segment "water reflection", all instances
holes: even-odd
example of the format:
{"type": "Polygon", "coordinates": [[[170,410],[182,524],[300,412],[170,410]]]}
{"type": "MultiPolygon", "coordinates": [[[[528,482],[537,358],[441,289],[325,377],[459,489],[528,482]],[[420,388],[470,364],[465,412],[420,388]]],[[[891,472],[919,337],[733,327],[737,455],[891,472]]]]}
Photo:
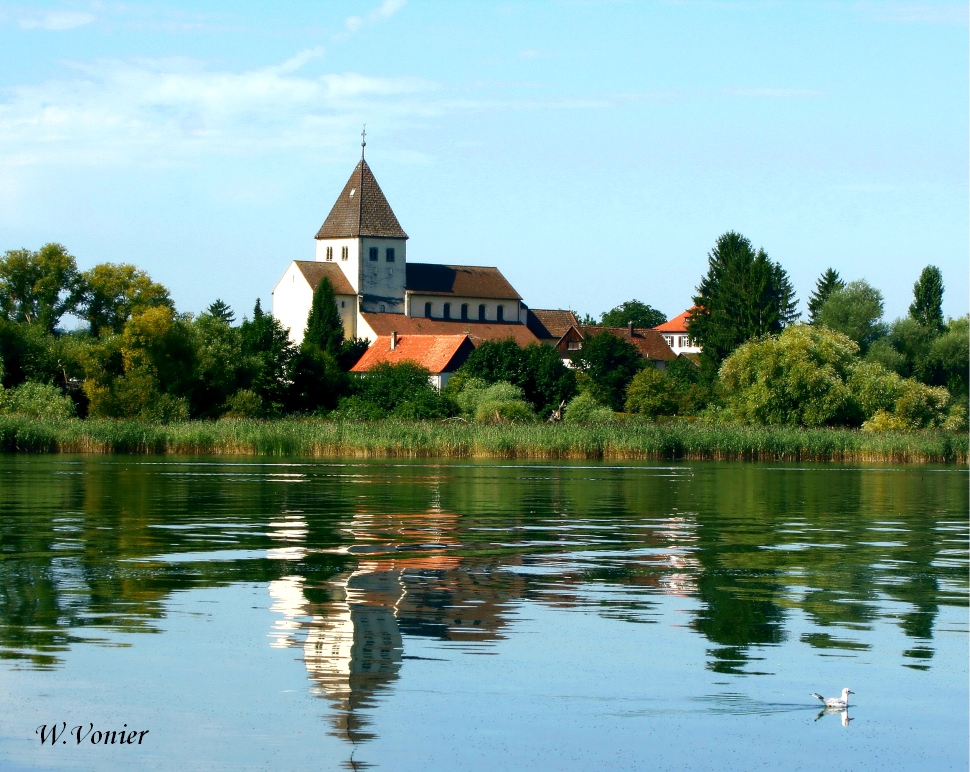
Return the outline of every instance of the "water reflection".
{"type": "Polygon", "coordinates": [[[518,607],[535,604],[639,624],[664,624],[660,600],[682,600],[680,624],[704,641],[704,668],[717,674],[750,676],[771,672],[764,652],[780,647],[849,659],[873,654],[875,625],[896,624],[906,644],[893,655],[911,671],[932,669],[940,608],[967,605],[967,491],[965,471],[770,468],[756,465],[702,464],[666,467],[447,465],[367,462],[275,464],[13,457],[0,462],[0,655],[31,668],[56,668],[71,646],[103,640],[108,633],[160,631],[172,592],[246,582],[266,585],[273,616],[266,633],[273,648],[301,651],[313,693],[327,701],[332,732],[356,745],[374,737],[373,712],[407,666],[409,641],[423,637],[460,652],[485,653],[512,633],[518,607]]]}

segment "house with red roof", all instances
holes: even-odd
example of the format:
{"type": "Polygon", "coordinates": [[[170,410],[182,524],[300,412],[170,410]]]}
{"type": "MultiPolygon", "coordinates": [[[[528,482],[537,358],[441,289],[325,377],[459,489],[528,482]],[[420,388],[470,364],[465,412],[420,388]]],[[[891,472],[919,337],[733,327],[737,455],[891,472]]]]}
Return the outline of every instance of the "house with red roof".
{"type": "Polygon", "coordinates": [[[653,328],[657,332],[661,334],[667,343],[676,355],[687,354],[700,354],[702,350],[690,336],[687,327],[693,307],[664,323],[653,328]]]}
{"type": "Polygon", "coordinates": [[[651,328],[635,328],[632,322],[625,327],[587,326],[573,325],[565,332],[556,345],[562,359],[568,366],[572,367],[572,359],[581,349],[585,339],[598,334],[607,333],[631,343],[640,352],[641,356],[658,369],[665,370],[667,362],[674,360],[677,356],[660,333],[651,328]]]}
{"type": "Polygon", "coordinates": [[[399,364],[405,362],[411,362],[420,365],[429,371],[431,384],[440,390],[452,375],[465,361],[474,348],[474,344],[468,335],[405,334],[392,331],[389,335],[377,337],[351,371],[357,373],[366,373],[379,364],[399,364]]]}

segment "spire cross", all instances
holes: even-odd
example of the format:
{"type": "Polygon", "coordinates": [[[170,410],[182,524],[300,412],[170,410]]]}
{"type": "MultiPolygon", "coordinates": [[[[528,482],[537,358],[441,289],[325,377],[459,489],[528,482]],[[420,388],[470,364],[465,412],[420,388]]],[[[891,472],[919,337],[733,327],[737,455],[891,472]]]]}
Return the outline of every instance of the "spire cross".
{"type": "Polygon", "coordinates": [[[362,161],[364,158],[364,149],[366,146],[366,124],[364,124],[363,129],[361,134],[362,140],[361,144],[362,150],[362,161]]]}

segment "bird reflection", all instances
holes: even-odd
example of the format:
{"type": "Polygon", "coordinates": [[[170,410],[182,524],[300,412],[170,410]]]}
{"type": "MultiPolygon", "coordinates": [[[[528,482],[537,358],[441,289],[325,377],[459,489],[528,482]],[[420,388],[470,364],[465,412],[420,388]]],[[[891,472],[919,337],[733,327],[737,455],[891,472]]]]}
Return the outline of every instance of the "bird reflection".
{"type": "Polygon", "coordinates": [[[848,715],[848,709],[827,708],[823,708],[818,714],[815,720],[816,721],[827,715],[839,715],[842,727],[848,727],[853,718],[848,715]]]}

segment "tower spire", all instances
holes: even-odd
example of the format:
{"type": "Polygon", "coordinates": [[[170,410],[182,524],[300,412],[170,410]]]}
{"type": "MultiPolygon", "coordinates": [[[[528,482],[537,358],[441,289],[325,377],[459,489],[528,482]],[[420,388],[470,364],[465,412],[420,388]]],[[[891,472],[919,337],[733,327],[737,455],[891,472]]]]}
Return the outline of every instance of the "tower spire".
{"type": "Polygon", "coordinates": [[[361,146],[362,150],[361,155],[361,160],[364,161],[364,155],[366,144],[366,124],[364,124],[363,129],[361,135],[362,139],[361,146]]]}

